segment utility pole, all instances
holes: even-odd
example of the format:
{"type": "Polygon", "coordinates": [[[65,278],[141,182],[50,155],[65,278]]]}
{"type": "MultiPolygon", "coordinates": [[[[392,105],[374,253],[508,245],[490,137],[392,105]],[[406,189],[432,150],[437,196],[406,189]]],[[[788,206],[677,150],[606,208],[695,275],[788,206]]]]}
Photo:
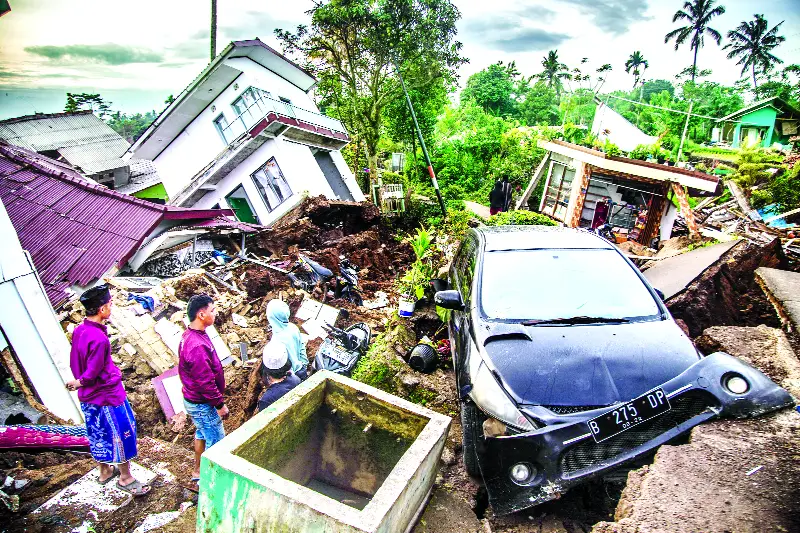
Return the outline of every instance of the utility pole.
{"type": "Polygon", "coordinates": [[[217,0],[211,0],[211,17],[210,40],[210,61],[213,61],[216,55],[217,22],[217,0]]]}
{"type": "Polygon", "coordinates": [[[426,146],[420,129],[418,123],[414,109],[402,77],[399,67],[395,63],[395,68],[398,76],[401,82],[402,87],[414,124],[426,161],[429,174],[439,202],[442,213],[443,219],[446,219],[446,209],[438,184],[426,146]]]}
{"type": "Polygon", "coordinates": [[[682,135],[678,154],[676,164],[680,162],[683,150],[685,140],[687,133],[693,107],[693,101],[690,100],[690,102],[685,124],[682,135]]]}

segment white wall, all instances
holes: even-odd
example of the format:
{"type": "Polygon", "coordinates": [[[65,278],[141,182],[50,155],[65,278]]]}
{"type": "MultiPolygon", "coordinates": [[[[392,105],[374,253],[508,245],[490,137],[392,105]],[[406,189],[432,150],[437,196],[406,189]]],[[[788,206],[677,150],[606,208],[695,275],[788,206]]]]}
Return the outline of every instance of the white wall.
{"type": "Polygon", "coordinates": [[[271,93],[273,98],[278,99],[281,95],[290,99],[295,106],[315,112],[319,112],[311,97],[301,90],[276,74],[247,58],[226,59],[225,64],[243,72],[213,100],[154,161],[161,177],[168,195],[172,197],[182,190],[196,174],[226,148],[227,144],[215,127],[213,121],[222,113],[231,124],[237,116],[231,105],[245,90],[252,86],[260,88],[271,93]]]}
{"type": "Polygon", "coordinates": [[[366,197],[360,189],[356,179],[343,157],[340,151],[332,151],[330,153],[332,160],[342,176],[354,199],[357,202],[365,201],[366,197]]]}
{"type": "Polygon", "coordinates": [[[604,104],[599,104],[596,110],[591,131],[594,134],[601,140],[607,139],[618,146],[622,150],[628,152],[632,151],[639,145],[646,145],[653,144],[658,138],[645,134],[621,115],[617,113],[604,104]],[[603,132],[608,129],[608,134],[603,132]]]}
{"type": "Polygon", "coordinates": [[[3,254],[0,254],[0,300],[3,304],[0,308],[0,326],[43,404],[56,416],[80,425],[83,420],[76,393],[70,393],[65,386],[66,382],[73,379],[69,365],[70,346],[56,318],[30,258],[23,252],[15,230],[1,201],[0,204],[0,241],[4,246],[3,254]]]}
{"type": "Polygon", "coordinates": [[[271,224],[298,200],[304,193],[313,196],[323,195],[331,199],[335,198],[334,194],[308,146],[279,138],[269,140],[240,164],[218,184],[216,190],[208,193],[194,205],[199,208],[210,208],[219,203],[221,207],[228,206],[225,197],[241,184],[248,196],[260,223],[264,225],[271,224]],[[275,158],[293,193],[292,197],[285,201],[272,212],[268,211],[251,176],[272,157],[275,158]]]}

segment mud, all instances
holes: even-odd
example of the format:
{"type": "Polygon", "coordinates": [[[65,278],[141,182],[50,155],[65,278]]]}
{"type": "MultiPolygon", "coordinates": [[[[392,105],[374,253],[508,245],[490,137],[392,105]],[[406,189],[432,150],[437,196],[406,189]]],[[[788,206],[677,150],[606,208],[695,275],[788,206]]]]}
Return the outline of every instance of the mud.
{"type": "Polygon", "coordinates": [[[759,246],[749,243],[743,243],[732,248],[681,293],[666,302],[673,317],[685,323],[692,338],[699,336],[705,329],[714,326],[757,326],[761,324],[777,328],[781,326],[772,306],[755,280],[754,271],[759,267],[786,268],[786,259],[782,250],[780,240],[776,240],[764,246],[759,246]]]}

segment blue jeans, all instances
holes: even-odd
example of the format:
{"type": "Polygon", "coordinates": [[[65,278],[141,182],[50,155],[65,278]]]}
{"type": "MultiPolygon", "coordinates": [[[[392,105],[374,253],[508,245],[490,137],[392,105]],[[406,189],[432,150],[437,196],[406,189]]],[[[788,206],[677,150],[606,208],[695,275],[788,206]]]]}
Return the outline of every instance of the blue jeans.
{"type": "Polygon", "coordinates": [[[195,439],[205,441],[206,449],[214,445],[225,437],[225,432],[222,420],[214,407],[207,404],[197,404],[189,401],[184,398],[184,405],[196,428],[195,439]]]}

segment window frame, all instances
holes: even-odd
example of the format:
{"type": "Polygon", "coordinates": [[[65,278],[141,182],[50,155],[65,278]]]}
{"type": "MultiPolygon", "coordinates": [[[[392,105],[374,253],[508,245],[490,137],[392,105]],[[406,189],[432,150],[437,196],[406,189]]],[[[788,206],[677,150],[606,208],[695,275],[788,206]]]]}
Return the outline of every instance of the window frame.
{"type": "Polygon", "coordinates": [[[223,140],[226,146],[229,144],[226,138],[224,133],[224,129],[230,126],[227,118],[223,112],[220,112],[212,121],[213,124],[218,133],[223,140]],[[226,123],[224,128],[219,126],[218,120],[223,119],[226,123]]]}
{"type": "Polygon", "coordinates": [[[277,161],[276,157],[272,156],[262,165],[251,174],[251,178],[260,196],[266,207],[268,212],[273,212],[282,204],[292,197],[295,193],[290,185],[277,161]],[[268,183],[272,192],[280,199],[278,203],[271,207],[268,195],[261,180],[255,176],[262,172],[271,178],[275,181],[274,177],[266,170],[270,163],[273,162],[279,174],[279,178],[283,180],[283,182],[290,193],[284,197],[280,187],[275,187],[272,182],[268,183]]]}
{"type": "Polygon", "coordinates": [[[559,161],[553,161],[551,166],[550,175],[543,193],[543,202],[541,212],[559,221],[564,222],[569,208],[573,184],[577,173],[577,169],[571,167],[568,163],[564,163],[559,161]],[[557,187],[553,185],[553,179],[557,172],[556,166],[563,167],[557,187]],[[565,202],[563,217],[559,213],[559,205],[565,202]],[[552,212],[548,206],[548,197],[553,198],[552,212]],[[565,179],[569,171],[572,171],[571,177],[565,187],[565,179]],[[555,195],[551,197],[549,191],[555,187],[555,195]]]}

